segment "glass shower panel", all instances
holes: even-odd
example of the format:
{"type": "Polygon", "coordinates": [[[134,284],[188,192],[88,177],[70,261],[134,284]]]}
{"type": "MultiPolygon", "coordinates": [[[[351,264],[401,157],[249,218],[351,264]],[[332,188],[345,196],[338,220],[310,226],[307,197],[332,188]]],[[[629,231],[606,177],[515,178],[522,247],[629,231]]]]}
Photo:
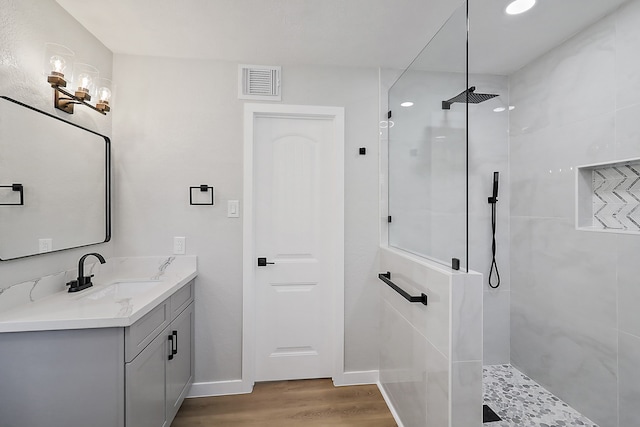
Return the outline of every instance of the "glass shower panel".
{"type": "Polygon", "coordinates": [[[460,260],[460,269],[467,270],[467,93],[467,8],[465,3],[456,11],[389,90],[389,108],[391,112],[388,131],[389,187],[389,245],[448,265],[456,258],[460,260]]]}

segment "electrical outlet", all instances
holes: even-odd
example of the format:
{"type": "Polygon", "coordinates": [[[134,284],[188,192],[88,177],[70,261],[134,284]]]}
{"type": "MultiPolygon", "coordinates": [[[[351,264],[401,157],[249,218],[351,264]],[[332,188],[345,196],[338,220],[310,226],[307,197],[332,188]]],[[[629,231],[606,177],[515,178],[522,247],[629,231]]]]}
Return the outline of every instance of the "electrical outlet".
{"type": "Polygon", "coordinates": [[[52,239],[50,238],[42,238],[44,239],[39,239],[39,253],[44,253],[52,251],[52,239]]]}
{"type": "Polygon", "coordinates": [[[174,244],[173,253],[177,255],[183,255],[185,254],[186,246],[186,238],[184,237],[174,237],[174,244]]]}

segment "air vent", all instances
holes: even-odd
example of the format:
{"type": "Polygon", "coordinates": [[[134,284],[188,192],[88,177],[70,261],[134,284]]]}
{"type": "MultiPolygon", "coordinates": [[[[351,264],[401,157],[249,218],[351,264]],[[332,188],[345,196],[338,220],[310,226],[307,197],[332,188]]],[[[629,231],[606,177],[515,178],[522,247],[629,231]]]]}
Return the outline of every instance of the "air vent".
{"type": "Polygon", "coordinates": [[[240,99],[281,101],[280,83],[281,67],[276,66],[239,65],[239,91],[238,96],[240,99]]]}

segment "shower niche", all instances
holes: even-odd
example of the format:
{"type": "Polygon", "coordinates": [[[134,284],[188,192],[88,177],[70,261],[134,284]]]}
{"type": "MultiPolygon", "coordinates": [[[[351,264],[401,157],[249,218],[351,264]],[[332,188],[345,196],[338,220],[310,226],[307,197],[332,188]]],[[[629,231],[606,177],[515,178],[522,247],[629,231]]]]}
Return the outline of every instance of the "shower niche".
{"type": "Polygon", "coordinates": [[[640,158],[580,166],[576,168],[576,230],[630,234],[640,234],[640,158]]]}

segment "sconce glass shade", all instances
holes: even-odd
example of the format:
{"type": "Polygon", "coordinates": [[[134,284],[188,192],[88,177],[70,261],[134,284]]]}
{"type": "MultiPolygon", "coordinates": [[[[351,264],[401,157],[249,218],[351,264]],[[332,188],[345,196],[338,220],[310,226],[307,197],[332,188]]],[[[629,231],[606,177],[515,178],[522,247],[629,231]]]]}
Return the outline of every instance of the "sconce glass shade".
{"type": "Polygon", "coordinates": [[[50,58],[51,72],[53,74],[61,74],[63,75],[66,68],[66,61],[63,57],[56,55],[55,55],[50,58]]]}
{"type": "Polygon", "coordinates": [[[112,81],[108,79],[104,78],[99,78],[98,83],[97,96],[98,100],[96,104],[96,108],[100,110],[106,112],[110,111],[110,104],[112,101],[112,81]]]}
{"type": "Polygon", "coordinates": [[[99,70],[91,65],[82,63],[75,63],[73,69],[73,88],[77,97],[88,101],[96,94],[96,84],[98,80],[99,70]]]}
{"type": "Polygon", "coordinates": [[[98,91],[99,96],[98,97],[100,102],[107,103],[109,103],[110,100],[112,95],[110,89],[106,87],[100,87],[98,91]]]}
{"type": "Polygon", "coordinates": [[[98,81],[98,89],[97,93],[99,102],[110,102],[112,95],[112,81],[108,79],[104,78],[100,78],[98,81]]]}
{"type": "Polygon", "coordinates": [[[48,76],[48,80],[50,84],[58,85],[62,87],[66,86],[65,74],[69,74],[68,71],[70,71],[73,64],[75,55],[74,52],[65,46],[53,43],[45,43],[45,49],[43,61],[43,73],[48,76]]]}

